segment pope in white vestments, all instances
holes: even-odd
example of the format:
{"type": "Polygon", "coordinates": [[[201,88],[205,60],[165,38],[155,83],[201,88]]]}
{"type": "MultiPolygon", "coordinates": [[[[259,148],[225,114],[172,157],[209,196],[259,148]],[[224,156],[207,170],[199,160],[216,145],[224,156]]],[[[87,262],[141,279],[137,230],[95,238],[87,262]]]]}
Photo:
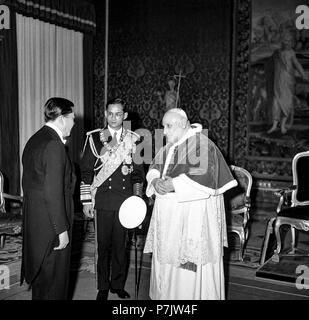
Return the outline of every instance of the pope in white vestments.
{"type": "Polygon", "coordinates": [[[223,192],[237,185],[221,153],[214,143],[202,132],[202,126],[198,124],[190,124],[184,111],[178,108],[174,108],[165,113],[163,118],[164,134],[167,139],[167,145],[161,148],[153,160],[146,177],[148,183],[146,193],[148,197],[155,195],[155,202],[144,249],[144,253],[152,253],[152,262],[149,294],[151,299],[159,300],[198,300],[202,299],[217,300],[225,300],[223,260],[223,247],[227,245],[227,238],[223,192]]]}

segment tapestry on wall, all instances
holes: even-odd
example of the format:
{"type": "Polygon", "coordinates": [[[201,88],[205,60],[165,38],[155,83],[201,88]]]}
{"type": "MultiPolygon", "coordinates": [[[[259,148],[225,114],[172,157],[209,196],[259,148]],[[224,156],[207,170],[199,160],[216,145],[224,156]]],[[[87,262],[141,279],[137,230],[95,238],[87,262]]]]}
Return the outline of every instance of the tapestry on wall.
{"type": "MultiPolygon", "coordinates": [[[[232,27],[231,23],[233,2],[228,0],[213,0],[209,1],[199,0],[178,1],[174,0],[140,1],[136,0],[132,1],[115,0],[111,2],[109,13],[109,42],[108,99],[119,96],[126,100],[133,124],[133,128],[146,128],[153,134],[154,129],[162,128],[162,118],[166,108],[173,103],[186,111],[191,122],[196,122],[200,123],[209,130],[209,135],[216,143],[225,156],[228,155],[230,110],[231,42],[232,27]]],[[[104,118],[103,92],[104,74],[104,30],[98,25],[95,46],[95,106],[97,126],[102,126],[104,118]]]]}
{"type": "Polygon", "coordinates": [[[292,158],[299,152],[309,150],[309,29],[298,30],[295,25],[295,20],[299,14],[295,13],[296,7],[304,2],[299,0],[252,0],[251,45],[251,65],[249,77],[248,133],[247,153],[249,160],[250,170],[256,177],[283,180],[290,180],[292,175],[291,168],[292,158]]]}

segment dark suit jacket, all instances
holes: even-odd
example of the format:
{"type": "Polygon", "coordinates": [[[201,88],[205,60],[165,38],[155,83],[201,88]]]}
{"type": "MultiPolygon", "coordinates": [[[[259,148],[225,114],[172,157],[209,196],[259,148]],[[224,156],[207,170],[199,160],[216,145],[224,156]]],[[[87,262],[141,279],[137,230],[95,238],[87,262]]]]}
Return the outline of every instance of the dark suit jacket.
{"type": "MultiPolygon", "coordinates": [[[[117,211],[123,202],[125,200],[133,194],[133,185],[136,183],[143,183],[145,177],[143,164],[136,165],[133,161],[133,171],[125,176],[121,171],[122,163],[114,172],[102,185],[98,187],[95,199],[95,208],[99,210],[108,210],[117,211]]],[[[94,173],[94,166],[97,159],[93,154],[88,142],[81,163],[81,180],[87,184],[92,184],[94,173]]],[[[99,131],[92,134],[96,149],[99,154],[103,145],[101,141],[99,131]]],[[[97,167],[101,162],[98,162],[95,167],[97,167]]]]}
{"type": "Polygon", "coordinates": [[[72,196],[75,182],[75,178],[72,165],[65,147],[57,133],[51,127],[44,126],[30,138],[25,146],[22,158],[23,170],[22,184],[24,197],[23,210],[23,244],[22,261],[21,282],[25,279],[29,284],[34,279],[39,270],[45,255],[52,242],[57,241],[57,235],[65,231],[72,229],[74,209],[72,196]]]}

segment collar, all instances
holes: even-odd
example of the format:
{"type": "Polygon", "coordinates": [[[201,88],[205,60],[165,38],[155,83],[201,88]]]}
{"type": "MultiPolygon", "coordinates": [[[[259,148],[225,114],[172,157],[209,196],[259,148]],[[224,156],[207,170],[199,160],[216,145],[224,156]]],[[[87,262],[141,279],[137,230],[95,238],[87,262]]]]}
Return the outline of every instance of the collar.
{"type": "Polygon", "coordinates": [[[202,130],[202,126],[203,125],[195,123],[197,124],[191,124],[191,127],[181,139],[171,146],[168,152],[163,170],[162,175],[162,176],[164,179],[169,165],[172,159],[172,156],[174,151],[176,147],[185,141],[192,136],[193,136],[197,133],[200,133],[202,130]]]}
{"type": "Polygon", "coordinates": [[[113,129],[108,125],[108,130],[109,130],[112,137],[113,137],[115,132],[116,132],[117,141],[119,142],[120,141],[120,137],[123,130],[123,127],[122,127],[118,130],[117,131],[113,129]]]}
{"type": "Polygon", "coordinates": [[[202,131],[202,125],[197,123],[193,124],[191,124],[191,126],[189,130],[187,131],[185,135],[174,144],[173,143],[172,147],[175,147],[179,145],[189,138],[197,133],[203,132],[202,131]]]}
{"type": "Polygon", "coordinates": [[[61,131],[57,126],[50,122],[48,122],[44,125],[49,127],[51,128],[56,131],[56,132],[60,138],[63,144],[67,143],[66,142],[66,141],[63,137],[63,135],[61,131]]]}

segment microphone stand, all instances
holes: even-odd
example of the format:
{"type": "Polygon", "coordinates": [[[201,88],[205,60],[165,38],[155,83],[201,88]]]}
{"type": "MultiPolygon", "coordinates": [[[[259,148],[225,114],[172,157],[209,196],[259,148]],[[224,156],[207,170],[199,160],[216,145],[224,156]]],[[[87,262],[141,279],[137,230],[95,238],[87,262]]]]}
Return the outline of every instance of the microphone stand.
{"type": "Polygon", "coordinates": [[[138,295],[140,282],[141,272],[143,257],[143,250],[141,251],[139,269],[138,266],[138,261],[137,256],[138,252],[137,245],[137,230],[142,228],[142,223],[141,225],[135,228],[134,231],[133,240],[134,238],[135,254],[135,300],[138,300],[138,295]]]}
{"type": "Polygon", "coordinates": [[[138,298],[138,281],[137,264],[137,226],[134,230],[133,239],[134,239],[135,253],[135,300],[139,299],[138,298]]]}

